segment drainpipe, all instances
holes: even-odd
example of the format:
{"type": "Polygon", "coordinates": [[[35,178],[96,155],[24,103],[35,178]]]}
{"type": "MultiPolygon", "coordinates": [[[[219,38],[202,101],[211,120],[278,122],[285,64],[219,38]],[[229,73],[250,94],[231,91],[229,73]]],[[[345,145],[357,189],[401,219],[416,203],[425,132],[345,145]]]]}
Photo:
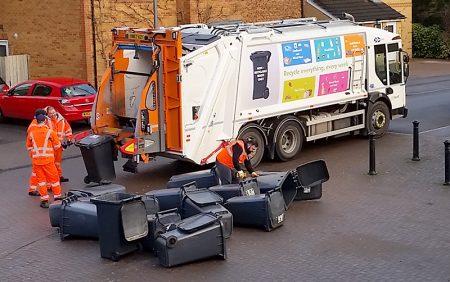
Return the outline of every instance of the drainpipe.
{"type": "Polygon", "coordinates": [[[94,4],[94,0],[91,0],[91,18],[92,32],[93,52],[93,62],[94,80],[95,88],[98,89],[97,70],[97,57],[96,42],[95,23],[95,17],[94,4]]]}
{"type": "Polygon", "coordinates": [[[154,22],[153,27],[155,30],[158,26],[157,8],[157,0],[153,0],[153,6],[154,18],[154,22]]]}

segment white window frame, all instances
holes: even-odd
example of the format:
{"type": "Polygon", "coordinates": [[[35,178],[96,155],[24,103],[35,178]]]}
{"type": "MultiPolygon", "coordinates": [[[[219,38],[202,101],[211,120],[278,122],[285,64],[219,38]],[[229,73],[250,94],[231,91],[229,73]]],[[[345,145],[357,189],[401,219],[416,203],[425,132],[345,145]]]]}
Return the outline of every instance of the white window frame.
{"type": "Polygon", "coordinates": [[[6,56],[9,56],[9,51],[8,40],[0,40],[0,46],[5,46],[6,48],[6,56]]]}

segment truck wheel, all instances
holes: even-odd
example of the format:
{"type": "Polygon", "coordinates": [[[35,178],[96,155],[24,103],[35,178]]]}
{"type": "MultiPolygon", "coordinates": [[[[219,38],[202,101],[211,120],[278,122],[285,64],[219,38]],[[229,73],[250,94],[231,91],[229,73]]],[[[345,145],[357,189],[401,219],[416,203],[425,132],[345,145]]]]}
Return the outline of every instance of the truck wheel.
{"type": "Polygon", "coordinates": [[[83,178],[85,184],[89,184],[90,182],[89,176],[85,176],[84,179],[83,178]]]}
{"type": "Polygon", "coordinates": [[[303,144],[303,134],[302,130],[300,126],[296,121],[290,120],[281,125],[277,134],[276,139],[276,143],[275,148],[278,159],[282,161],[287,161],[291,159],[296,156],[301,149],[303,144]]]}
{"type": "Polygon", "coordinates": [[[256,168],[258,166],[262,159],[264,154],[264,147],[265,149],[264,139],[260,131],[253,127],[251,127],[246,129],[241,133],[239,134],[238,139],[246,140],[256,146],[256,151],[254,155],[250,158],[250,162],[251,162],[253,168],[256,168]]]}
{"type": "Polygon", "coordinates": [[[383,136],[387,131],[389,127],[390,121],[390,115],[388,106],[382,101],[376,101],[369,109],[367,115],[367,123],[366,127],[369,134],[371,131],[375,133],[375,138],[379,138],[383,136]]]}

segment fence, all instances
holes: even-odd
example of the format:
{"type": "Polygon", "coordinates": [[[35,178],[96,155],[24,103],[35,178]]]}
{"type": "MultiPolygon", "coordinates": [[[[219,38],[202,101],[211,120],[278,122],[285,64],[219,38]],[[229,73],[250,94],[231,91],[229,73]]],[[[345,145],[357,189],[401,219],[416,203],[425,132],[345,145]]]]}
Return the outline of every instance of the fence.
{"type": "Polygon", "coordinates": [[[28,79],[29,79],[29,55],[11,55],[13,56],[0,57],[0,75],[9,86],[13,86],[28,79]]]}

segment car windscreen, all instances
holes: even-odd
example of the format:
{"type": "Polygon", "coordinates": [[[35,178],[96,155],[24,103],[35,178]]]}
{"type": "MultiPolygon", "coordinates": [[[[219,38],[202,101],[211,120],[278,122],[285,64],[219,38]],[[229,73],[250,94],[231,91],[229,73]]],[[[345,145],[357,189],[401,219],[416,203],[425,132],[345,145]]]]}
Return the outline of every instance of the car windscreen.
{"type": "Polygon", "coordinates": [[[74,85],[63,87],[61,89],[61,93],[63,97],[72,97],[89,96],[97,93],[94,87],[89,84],[76,84],[78,85],[74,85]]]}

